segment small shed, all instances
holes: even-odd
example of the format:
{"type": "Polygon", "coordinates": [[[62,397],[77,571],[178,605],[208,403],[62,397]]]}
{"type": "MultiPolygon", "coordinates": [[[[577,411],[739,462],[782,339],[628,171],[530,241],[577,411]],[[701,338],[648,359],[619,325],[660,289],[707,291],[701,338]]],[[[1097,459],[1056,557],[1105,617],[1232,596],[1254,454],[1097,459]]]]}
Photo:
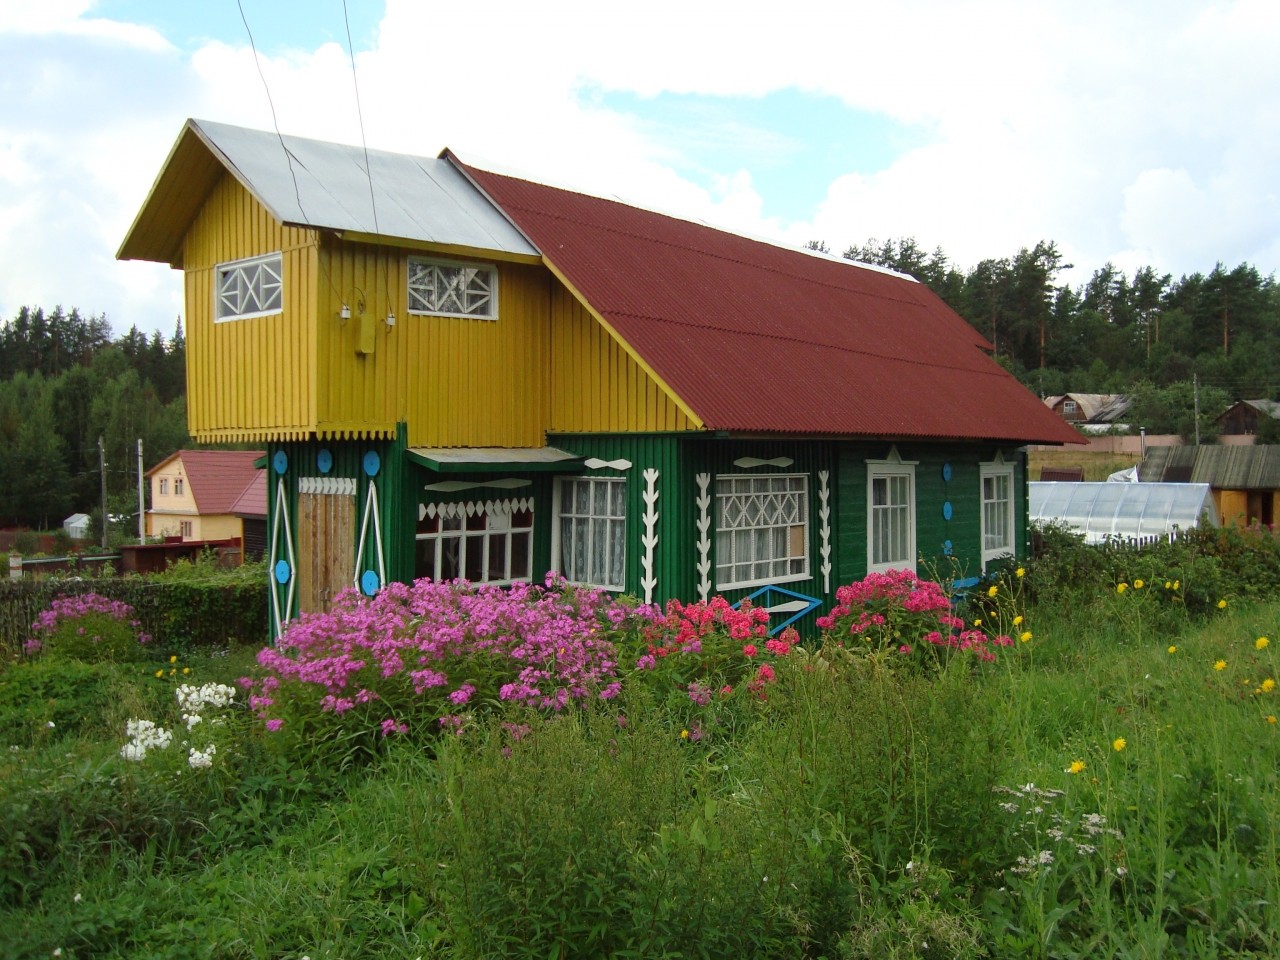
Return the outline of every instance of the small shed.
{"type": "Polygon", "coordinates": [[[1280,445],[1227,446],[1200,445],[1194,446],[1150,448],[1140,468],[1140,476],[1143,481],[1178,481],[1210,485],[1219,515],[1225,523],[1240,526],[1260,526],[1274,529],[1280,509],[1280,445]]]}
{"type": "Polygon", "coordinates": [[[1202,523],[1219,526],[1219,516],[1210,487],[1203,483],[1029,482],[1029,519],[1032,524],[1062,523],[1084,536],[1086,544],[1118,539],[1127,542],[1147,542],[1173,537],[1202,523]]]}
{"type": "Polygon", "coordinates": [[[89,539],[90,515],[82,513],[75,513],[63,520],[63,531],[72,539],[89,539]]]}

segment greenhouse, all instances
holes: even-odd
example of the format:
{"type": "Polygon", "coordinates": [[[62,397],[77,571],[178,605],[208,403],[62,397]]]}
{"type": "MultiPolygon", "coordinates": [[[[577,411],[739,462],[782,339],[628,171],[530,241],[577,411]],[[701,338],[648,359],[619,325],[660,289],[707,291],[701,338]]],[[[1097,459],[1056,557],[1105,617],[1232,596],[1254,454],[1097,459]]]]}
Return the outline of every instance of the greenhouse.
{"type": "Polygon", "coordinates": [[[1058,522],[1083,535],[1086,543],[1099,543],[1110,540],[1142,542],[1172,537],[1203,522],[1216,527],[1220,522],[1209,484],[1179,483],[1088,482],[1029,482],[1029,520],[1034,526],[1058,522]]]}

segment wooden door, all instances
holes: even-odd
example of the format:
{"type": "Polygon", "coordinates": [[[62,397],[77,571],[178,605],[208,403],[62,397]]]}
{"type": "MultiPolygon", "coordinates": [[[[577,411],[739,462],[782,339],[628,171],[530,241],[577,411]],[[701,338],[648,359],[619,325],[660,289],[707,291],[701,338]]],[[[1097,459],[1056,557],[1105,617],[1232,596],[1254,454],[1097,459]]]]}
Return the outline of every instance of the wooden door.
{"type": "Polygon", "coordinates": [[[299,599],[299,612],[327,612],[335,595],[353,586],[355,575],[355,499],[353,494],[332,492],[300,492],[298,501],[299,599]]]}

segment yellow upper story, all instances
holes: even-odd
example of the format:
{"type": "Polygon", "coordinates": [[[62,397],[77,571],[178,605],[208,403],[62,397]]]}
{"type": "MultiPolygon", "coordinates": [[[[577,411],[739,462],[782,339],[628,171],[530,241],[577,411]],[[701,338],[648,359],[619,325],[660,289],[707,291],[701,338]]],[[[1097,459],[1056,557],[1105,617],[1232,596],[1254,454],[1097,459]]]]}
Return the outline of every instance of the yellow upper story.
{"type": "Polygon", "coordinates": [[[406,422],[410,446],[541,446],[548,432],[687,431],[701,427],[634,354],[535,257],[480,260],[437,245],[411,249],[378,241],[342,239],[330,232],[284,226],[230,174],[223,175],[202,205],[182,243],[186,289],[189,428],[203,442],[392,436],[398,422],[406,422]]]}

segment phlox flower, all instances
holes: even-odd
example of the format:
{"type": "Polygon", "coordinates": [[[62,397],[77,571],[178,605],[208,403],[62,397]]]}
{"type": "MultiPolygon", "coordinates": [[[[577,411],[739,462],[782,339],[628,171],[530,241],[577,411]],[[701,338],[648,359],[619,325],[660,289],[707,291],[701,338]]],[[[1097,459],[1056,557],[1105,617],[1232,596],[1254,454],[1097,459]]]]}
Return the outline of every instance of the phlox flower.
{"type": "Polygon", "coordinates": [[[742,647],[742,652],[745,657],[752,658],[756,656],[758,652],[756,646],[753,644],[747,644],[742,647]]]}

